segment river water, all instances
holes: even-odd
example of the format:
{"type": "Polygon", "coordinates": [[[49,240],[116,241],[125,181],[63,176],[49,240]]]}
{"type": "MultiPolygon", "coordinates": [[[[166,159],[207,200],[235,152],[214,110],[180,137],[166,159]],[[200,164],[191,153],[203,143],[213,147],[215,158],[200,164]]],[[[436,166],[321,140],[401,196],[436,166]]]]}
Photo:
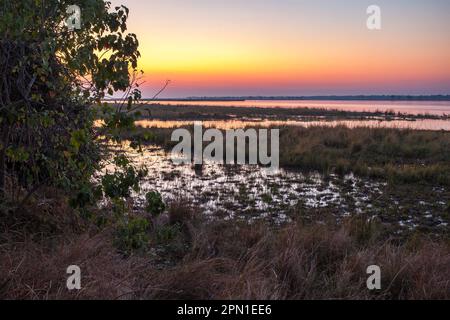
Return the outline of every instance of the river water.
{"type": "MultiPolygon", "coordinates": [[[[341,125],[352,128],[359,127],[384,128],[413,129],[411,130],[441,130],[450,131],[450,120],[417,120],[413,121],[403,120],[381,121],[377,120],[359,120],[307,121],[301,121],[291,120],[285,121],[263,120],[230,120],[222,121],[218,120],[208,121],[201,121],[204,128],[216,128],[226,130],[253,127],[270,127],[293,126],[311,127],[312,126],[326,126],[333,127],[341,125]]],[[[184,126],[192,126],[195,121],[179,121],[141,120],[136,122],[136,125],[146,128],[176,128],[184,126]]]]}
{"type": "MultiPolygon", "coordinates": [[[[193,206],[203,214],[212,219],[237,220],[252,222],[262,220],[275,224],[287,223],[299,215],[318,220],[323,212],[329,212],[338,219],[348,216],[363,214],[371,218],[377,218],[396,227],[399,232],[413,230],[418,227],[432,228],[435,232],[446,232],[449,222],[447,212],[450,201],[450,194],[447,189],[440,187],[433,187],[418,196],[412,194],[410,199],[389,193],[387,183],[358,177],[351,174],[344,177],[333,175],[325,176],[317,172],[308,173],[281,169],[272,174],[257,166],[248,165],[228,166],[208,161],[200,168],[187,164],[173,164],[171,155],[157,146],[146,146],[139,152],[125,144],[120,147],[121,152],[125,152],[136,166],[146,166],[149,175],[141,182],[141,190],[133,195],[135,205],[138,210],[144,206],[145,194],[150,191],[159,191],[166,203],[183,201],[193,206]]],[[[114,166],[110,165],[105,170],[114,171],[114,166]]]]}

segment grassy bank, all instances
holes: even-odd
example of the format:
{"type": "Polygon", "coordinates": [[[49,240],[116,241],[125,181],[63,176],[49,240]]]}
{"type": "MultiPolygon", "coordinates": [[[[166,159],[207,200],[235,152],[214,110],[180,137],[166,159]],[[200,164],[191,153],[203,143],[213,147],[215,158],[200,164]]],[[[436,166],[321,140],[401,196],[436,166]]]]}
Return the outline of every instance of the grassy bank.
{"type": "Polygon", "coordinates": [[[203,106],[200,101],[198,105],[186,105],[144,104],[136,108],[136,112],[139,112],[144,119],[147,118],[155,120],[177,120],[194,121],[246,119],[291,120],[358,120],[365,119],[400,120],[437,119],[449,119],[449,116],[444,115],[420,114],[416,115],[391,111],[349,111],[336,109],[314,108],[292,108],[272,107],[268,108],[252,107],[212,106],[203,106]]]}
{"type": "MultiPolygon", "coordinates": [[[[69,221],[66,217],[73,217],[64,204],[64,199],[43,204],[36,202],[27,206],[22,215],[13,216],[7,225],[2,217],[0,243],[0,299],[59,299],[63,298],[92,299],[340,299],[450,299],[450,243],[445,239],[433,241],[419,234],[403,239],[390,238],[389,231],[375,221],[370,222],[361,217],[348,220],[338,226],[330,219],[320,219],[321,223],[298,220],[288,226],[277,228],[264,224],[251,225],[225,221],[207,222],[198,211],[183,203],[173,204],[160,219],[147,219],[151,222],[144,231],[148,240],[129,254],[124,254],[117,246],[117,235],[112,218],[103,228],[84,219],[69,221]],[[81,291],[69,292],[65,287],[67,265],[80,265],[83,274],[81,291]],[[369,291],[366,286],[367,267],[374,264],[379,265],[382,271],[382,291],[369,291]]],[[[130,237],[143,235],[129,233],[130,237]]]]}
{"type": "MultiPolygon", "coordinates": [[[[348,128],[344,126],[330,127],[315,126],[307,128],[292,126],[280,127],[280,163],[283,167],[311,171],[318,171],[325,174],[335,173],[340,174],[354,173],[364,177],[383,179],[396,184],[419,183],[427,183],[450,186],[450,132],[436,131],[420,131],[404,129],[372,128],[348,128]]],[[[133,132],[128,132],[122,137],[130,139],[137,139],[144,143],[155,144],[169,150],[176,144],[170,140],[173,129],[151,129],[139,128],[133,132]]],[[[184,127],[192,131],[192,127],[184,127]]]]}
{"type": "Polygon", "coordinates": [[[440,132],[403,130],[376,128],[361,128],[349,129],[345,127],[328,128],[320,127],[302,128],[290,127],[281,129],[280,138],[280,159],[282,166],[297,167],[307,170],[313,169],[326,173],[333,172],[341,174],[353,172],[359,175],[375,178],[383,178],[396,183],[414,183],[425,182],[446,185],[450,185],[450,133],[440,132]]]}

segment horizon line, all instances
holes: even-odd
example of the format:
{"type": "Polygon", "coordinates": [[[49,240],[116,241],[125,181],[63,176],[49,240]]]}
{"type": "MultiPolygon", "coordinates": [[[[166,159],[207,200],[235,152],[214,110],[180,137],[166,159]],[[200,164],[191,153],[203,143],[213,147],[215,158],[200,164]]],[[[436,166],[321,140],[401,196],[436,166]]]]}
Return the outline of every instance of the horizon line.
{"type": "MultiPolygon", "coordinates": [[[[252,95],[230,96],[192,96],[176,98],[177,97],[161,98],[154,98],[148,97],[139,99],[143,101],[149,100],[154,101],[230,101],[261,100],[369,100],[384,100],[388,101],[392,100],[401,101],[423,101],[427,100],[440,101],[450,101],[450,94],[438,94],[426,95],[422,94],[408,95],[388,94],[374,95],[367,95],[361,94],[359,95],[298,95],[300,96],[292,95],[252,95]]],[[[107,100],[118,100],[113,98],[107,100]]]]}

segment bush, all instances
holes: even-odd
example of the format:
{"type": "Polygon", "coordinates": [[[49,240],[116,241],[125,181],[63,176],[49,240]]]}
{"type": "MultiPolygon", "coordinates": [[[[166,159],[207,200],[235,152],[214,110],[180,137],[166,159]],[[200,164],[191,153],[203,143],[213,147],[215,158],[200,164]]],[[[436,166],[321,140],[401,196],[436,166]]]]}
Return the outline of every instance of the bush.
{"type": "Polygon", "coordinates": [[[146,211],[156,217],[163,213],[165,211],[166,207],[165,203],[164,203],[161,195],[157,192],[151,191],[153,192],[148,192],[146,195],[146,211]]]}
{"type": "Polygon", "coordinates": [[[174,224],[176,225],[168,225],[162,226],[156,229],[156,241],[160,244],[168,244],[175,239],[181,235],[182,229],[180,225],[178,224],[174,224]]]}
{"type": "Polygon", "coordinates": [[[19,206],[41,187],[48,186],[60,188],[72,194],[77,194],[71,201],[76,208],[95,202],[94,191],[86,191],[92,184],[92,176],[99,168],[100,156],[103,149],[98,140],[99,135],[113,137],[118,129],[131,126],[127,116],[122,110],[126,100],[126,106],[130,108],[132,102],[140,97],[139,91],[133,89],[132,73],[136,73],[137,61],[139,54],[137,36],[125,32],[127,28],[128,9],[122,6],[111,9],[111,3],[100,0],[81,0],[76,2],[83,12],[82,27],[74,32],[62,27],[67,17],[66,9],[72,2],[55,0],[41,1],[30,0],[14,1],[0,0],[0,68],[2,72],[0,89],[0,199],[26,194],[22,199],[10,199],[19,206]],[[116,110],[103,113],[107,127],[99,129],[93,125],[103,98],[118,91],[131,92],[116,110]],[[8,189],[6,179],[11,180],[8,189]]]}
{"type": "Polygon", "coordinates": [[[147,219],[139,217],[132,217],[122,221],[117,228],[115,240],[115,244],[118,249],[124,253],[129,254],[135,250],[138,250],[146,248],[149,242],[149,228],[150,224],[147,219]]]}

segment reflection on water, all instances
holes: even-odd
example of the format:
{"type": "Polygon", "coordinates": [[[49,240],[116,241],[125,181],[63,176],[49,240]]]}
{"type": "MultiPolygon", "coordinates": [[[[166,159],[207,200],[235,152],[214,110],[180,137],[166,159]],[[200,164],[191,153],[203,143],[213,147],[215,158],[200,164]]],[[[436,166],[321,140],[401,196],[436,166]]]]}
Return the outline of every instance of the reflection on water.
{"type": "MultiPolygon", "coordinates": [[[[202,167],[194,167],[190,165],[174,165],[169,154],[154,146],[145,147],[141,153],[123,145],[123,149],[136,165],[144,165],[149,171],[148,177],[142,182],[141,191],[134,196],[137,207],[143,207],[146,192],[155,190],[161,193],[166,202],[170,202],[179,199],[187,200],[210,218],[229,219],[241,219],[246,221],[263,220],[278,224],[290,221],[294,215],[300,214],[314,218],[314,210],[320,208],[329,208],[338,218],[363,212],[373,217],[381,216],[389,212],[402,210],[402,204],[396,199],[380,199],[386,188],[385,182],[363,179],[350,175],[343,178],[333,175],[325,177],[317,173],[307,175],[297,171],[280,170],[274,175],[268,175],[266,171],[257,166],[226,166],[207,161],[202,167]]],[[[440,213],[445,211],[446,201],[445,190],[437,188],[433,191],[441,202],[423,203],[418,206],[419,214],[410,213],[392,222],[404,228],[410,229],[425,224],[446,229],[448,221],[441,217],[440,213]]]]}
{"type": "Polygon", "coordinates": [[[334,109],[350,111],[390,111],[413,114],[450,115],[450,101],[354,101],[306,100],[247,100],[245,101],[172,101],[148,102],[148,104],[180,105],[222,106],[252,107],[269,108],[277,107],[288,108],[317,108],[334,109]]]}
{"type": "Polygon", "coordinates": [[[344,215],[354,212],[360,212],[362,207],[368,205],[369,200],[367,196],[368,190],[380,194],[383,184],[378,182],[364,183],[352,175],[347,176],[343,181],[353,189],[348,193],[342,194],[340,188],[336,183],[337,177],[332,176],[328,179],[323,179],[319,174],[305,175],[300,172],[289,172],[281,169],[275,174],[269,174],[257,166],[226,166],[207,161],[202,167],[196,167],[189,165],[177,165],[173,164],[168,154],[156,148],[149,147],[141,153],[128,150],[128,154],[133,160],[135,164],[145,165],[149,171],[149,178],[143,182],[141,193],[134,195],[142,202],[147,191],[158,190],[167,201],[179,199],[185,199],[197,207],[202,208],[204,213],[208,215],[218,215],[224,219],[243,219],[247,220],[264,219],[279,223],[289,221],[289,212],[297,206],[304,206],[308,208],[323,208],[331,206],[339,206],[344,215]]]}
{"type": "MultiPolygon", "coordinates": [[[[450,120],[418,120],[414,121],[398,120],[389,121],[367,120],[346,120],[324,121],[285,121],[263,120],[257,120],[253,121],[249,120],[244,121],[238,120],[233,120],[219,121],[216,120],[212,121],[202,121],[203,126],[207,128],[230,129],[235,129],[249,127],[270,127],[272,126],[277,127],[289,125],[294,126],[310,127],[311,126],[325,126],[334,127],[339,125],[343,125],[352,128],[358,127],[385,128],[414,129],[412,130],[441,130],[450,131],[450,120]]],[[[144,120],[136,121],[136,125],[146,128],[175,128],[183,126],[189,126],[193,125],[194,121],[174,121],[144,120]]]]}

